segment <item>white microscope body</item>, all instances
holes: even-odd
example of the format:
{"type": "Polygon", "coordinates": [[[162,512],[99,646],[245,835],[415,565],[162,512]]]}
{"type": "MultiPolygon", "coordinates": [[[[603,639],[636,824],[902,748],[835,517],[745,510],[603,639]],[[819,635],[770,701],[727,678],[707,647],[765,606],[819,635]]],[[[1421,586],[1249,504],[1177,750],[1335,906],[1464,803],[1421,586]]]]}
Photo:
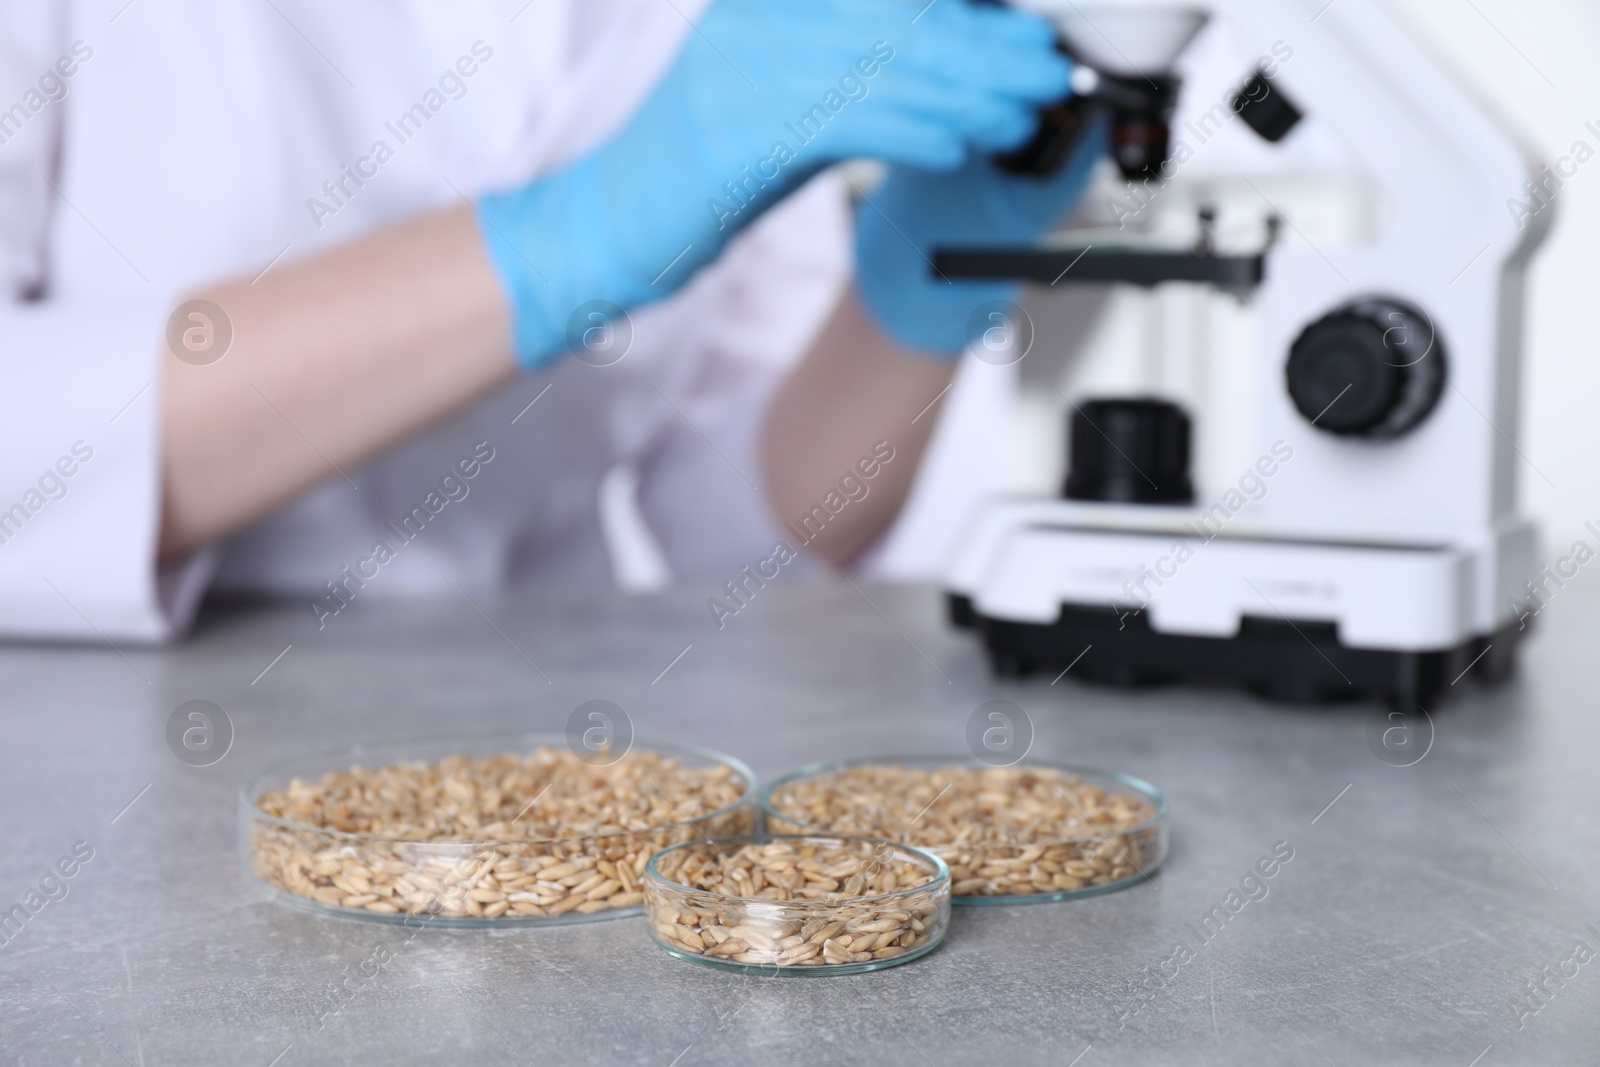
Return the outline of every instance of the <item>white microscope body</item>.
{"type": "MultiPolygon", "coordinates": [[[[1357,190],[1357,239],[1322,241],[1310,216],[1297,217],[1295,183],[1241,175],[1187,185],[1176,154],[1159,179],[1130,187],[1131,199],[1221,200],[1225,230],[1255,204],[1259,279],[1244,297],[1250,322],[1239,347],[1166,329],[1166,344],[1181,353],[1140,392],[1183,406],[1207,462],[1188,493],[1189,430],[1180,414],[1102,411],[1072,399],[1062,412],[1077,415],[1069,496],[996,500],[974,516],[947,574],[953,620],[980,632],[1000,673],[1059,672],[1117,684],[1167,680],[1235,683],[1281,699],[1385,698],[1406,706],[1428,703],[1470,666],[1489,679],[1509,671],[1522,624],[1514,604],[1535,567],[1536,530],[1516,513],[1519,356],[1525,266],[1543,235],[1543,217],[1520,229],[1505,203],[1523,195],[1533,166],[1516,140],[1373,0],[1212,0],[1201,9],[1262,57],[1276,57],[1269,84],[1301,119],[1275,150],[1315,125],[1317,135],[1343,146],[1348,182],[1304,174],[1302,189],[1357,190]]],[[[1142,78],[1147,72],[1129,58],[1141,39],[1118,39],[1125,16],[1151,15],[1148,3],[1082,8],[1062,0],[1029,3],[1059,17],[1068,50],[1142,78]]],[[[1027,277],[1060,283],[1107,261],[1043,247],[1036,262],[990,258],[977,275],[1027,277]]],[[[1154,306],[1177,286],[1197,300],[1233,304],[1233,298],[1180,281],[1127,280],[1155,287],[1154,306]]],[[[1193,263],[1214,249],[1206,226],[1193,263]]],[[[1176,55],[1194,31],[1162,44],[1176,55]]],[[[1236,278],[1211,284],[1240,293],[1236,278]]],[[[1041,331],[1034,357],[1052,343],[1041,331]]],[[[1236,270],[1249,257],[1221,257],[1236,270]]],[[[1175,126],[1173,143],[1194,138],[1175,126]]]]}

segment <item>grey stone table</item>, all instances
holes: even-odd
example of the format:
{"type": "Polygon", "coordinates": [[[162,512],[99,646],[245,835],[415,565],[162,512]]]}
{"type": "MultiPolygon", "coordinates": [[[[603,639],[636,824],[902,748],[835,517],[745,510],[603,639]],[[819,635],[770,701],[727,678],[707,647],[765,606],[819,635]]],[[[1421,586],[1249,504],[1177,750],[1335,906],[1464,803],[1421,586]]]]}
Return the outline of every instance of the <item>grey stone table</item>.
{"type": "Polygon", "coordinates": [[[304,604],[212,611],[189,643],[172,651],[14,646],[0,651],[0,906],[39,904],[0,949],[0,1061],[19,1064],[610,1063],[686,1067],[703,1064],[1308,1064],[1437,1063],[1455,1067],[1598,1062],[1600,1051],[1600,872],[1597,773],[1600,594],[1575,582],[1545,610],[1516,680],[1490,692],[1463,681],[1436,714],[1432,750],[1409,768],[1381,762],[1367,741],[1374,706],[1298,710],[1223,692],[1096,690],[1072,681],[994,682],[969,637],[949,630],[929,588],[773,584],[718,632],[697,589],[647,599],[587,592],[344,611],[319,631],[304,604]],[[899,969],[842,978],[768,979],[710,971],[666,957],[635,918],[546,929],[426,930],[408,939],[394,926],[322,917],[275,902],[247,877],[238,858],[236,791],[254,770],[300,752],[379,738],[561,727],[577,703],[597,696],[627,708],[641,736],[686,740],[741,756],[765,779],[807,762],[846,756],[963,753],[966,720],[980,703],[1001,696],[1025,707],[1035,726],[1034,754],[1124,770],[1155,782],[1172,804],[1172,855],[1154,880],[1117,894],[1064,904],[959,909],[944,946],[899,969]],[[228,755],[207,768],[180,763],[165,741],[171,711],[192,698],[224,707],[235,730],[228,755]],[[1207,942],[1191,930],[1280,841],[1294,857],[1207,942]]]}

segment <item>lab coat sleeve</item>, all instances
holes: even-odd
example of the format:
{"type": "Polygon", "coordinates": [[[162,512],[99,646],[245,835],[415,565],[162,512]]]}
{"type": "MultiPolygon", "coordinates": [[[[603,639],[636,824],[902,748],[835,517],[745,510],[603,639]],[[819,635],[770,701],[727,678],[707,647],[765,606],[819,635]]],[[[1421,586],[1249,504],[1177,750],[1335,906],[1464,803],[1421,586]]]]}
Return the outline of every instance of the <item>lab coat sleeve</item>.
{"type": "Polygon", "coordinates": [[[212,566],[209,552],[158,570],[155,564],[161,500],[159,432],[161,310],[154,306],[74,306],[42,301],[0,310],[0,363],[6,387],[0,391],[0,637],[155,643],[168,639],[186,627],[212,566]]]}
{"type": "Polygon", "coordinates": [[[59,213],[73,210],[52,174],[59,158],[61,122],[72,100],[73,82],[53,73],[72,45],[63,5],[0,1],[0,108],[8,108],[0,125],[0,455],[0,637],[148,643],[167,639],[187,624],[211,566],[207,552],[158,572],[155,551],[161,499],[159,449],[160,348],[167,295],[150,290],[124,299],[52,299],[48,234],[59,213]]]}

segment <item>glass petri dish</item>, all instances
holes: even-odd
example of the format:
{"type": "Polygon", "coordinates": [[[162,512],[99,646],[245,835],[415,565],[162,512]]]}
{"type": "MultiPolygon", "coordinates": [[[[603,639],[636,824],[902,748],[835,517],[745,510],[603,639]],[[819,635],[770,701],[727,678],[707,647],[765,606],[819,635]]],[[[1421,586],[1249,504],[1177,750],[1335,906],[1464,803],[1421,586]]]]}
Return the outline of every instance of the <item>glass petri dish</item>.
{"type": "Polygon", "coordinates": [[[686,745],[639,741],[613,765],[660,756],[683,768],[712,771],[738,795],[716,809],[642,829],[516,837],[502,830],[471,837],[387,836],[333,829],[263,810],[262,803],[297,780],[316,783],[329,773],[406,764],[431,764],[457,756],[480,758],[515,753],[526,756],[544,747],[567,752],[564,735],[509,733],[362,744],[298,757],[269,768],[241,787],[239,809],[241,847],[248,870],[282,901],[319,912],[369,920],[449,926],[551,925],[637,915],[643,911],[641,881],[650,856],[683,841],[750,832],[754,825],[755,778],[747,766],[732,757],[686,745]]]}
{"type": "MultiPolygon", "coordinates": [[[[953,904],[962,905],[1037,903],[1074,899],[1116,891],[1146,880],[1159,868],[1168,850],[1168,811],[1166,801],[1149,783],[1129,775],[1049,761],[1027,761],[1000,769],[969,758],[886,757],[811,765],[776,780],[760,795],[766,830],[773,832],[858,834],[895,840],[941,857],[951,870],[953,904]],[[1070,810],[1064,822],[1031,827],[1026,834],[968,818],[954,821],[940,818],[946,798],[938,783],[956,781],[953,775],[932,778],[916,796],[896,797],[870,787],[851,790],[822,821],[804,811],[796,796],[808,788],[825,787],[846,772],[877,766],[927,772],[955,769],[975,775],[1031,774],[1030,787],[1050,786],[1046,799],[1059,795],[1070,810]],[[1124,794],[1123,817],[1097,825],[1082,802],[1124,794]],[[913,806],[923,809],[912,817],[904,817],[913,806]]],[[[949,806],[966,806],[960,794],[949,806]]]]}
{"type": "Polygon", "coordinates": [[[775,977],[855,974],[903,964],[927,954],[944,939],[950,917],[950,869],[935,854],[880,839],[842,835],[796,835],[763,833],[685,842],[654,855],[644,869],[644,907],[652,939],[673,957],[714,968],[775,977]],[[778,850],[785,855],[837,856],[847,852],[868,869],[892,868],[903,882],[908,874],[917,881],[886,892],[813,899],[730,894],[708,890],[677,880],[678,873],[715,857],[738,857],[745,848],[778,850]]]}

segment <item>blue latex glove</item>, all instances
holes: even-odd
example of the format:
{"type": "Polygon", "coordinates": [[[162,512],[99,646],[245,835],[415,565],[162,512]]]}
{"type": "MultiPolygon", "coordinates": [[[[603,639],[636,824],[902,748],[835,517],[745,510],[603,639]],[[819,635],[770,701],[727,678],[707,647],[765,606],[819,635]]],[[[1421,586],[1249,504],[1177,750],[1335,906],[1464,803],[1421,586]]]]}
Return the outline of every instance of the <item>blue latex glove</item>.
{"type": "Polygon", "coordinates": [[[1058,173],[1045,179],[1007,174],[977,154],[955,171],[934,171],[907,166],[893,167],[883,184],[857,207],[857,291],[871,316],[899,343],[935,354],[958,355],[968,346],[972,314],[986,302],[1015,300],[1020,287],[1014,282],[951,281],[935,273],[931,262],[936,247],[1027,244],[1048,231],[1081,196],[1096,162],[1106,151],[1105,124],[1091,131],[1058,173]]]}
{"type": "Polygon", "coordinates": [[[596,300],[626,308],[666,296],[717,255],[728,238],[818,170],[843,159],[866,155],[932,170],[957,168],[973,149],[985,153],[1017,146],[1031,134],[1038,107],[1066,93],[1071,64],[1053,50],[1053,31],[1037,15],[963,0],[854,0],[716,0],[696,26],[661,82],[618,134],[572,165],[515,190],[485,196],[477,203],[483,238],[513,307],[515,352],[529,370],[579,341],[571,320],[579,307],[596,300]]]}

